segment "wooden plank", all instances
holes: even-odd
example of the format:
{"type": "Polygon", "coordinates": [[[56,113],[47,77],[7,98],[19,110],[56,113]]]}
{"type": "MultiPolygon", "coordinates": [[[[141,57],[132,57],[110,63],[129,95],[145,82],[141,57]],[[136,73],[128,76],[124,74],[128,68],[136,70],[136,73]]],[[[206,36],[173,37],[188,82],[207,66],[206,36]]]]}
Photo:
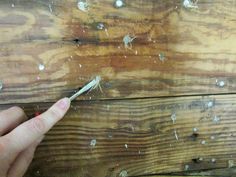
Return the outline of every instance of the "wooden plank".
{"type": "Polygon", "coordinates": [[[232,168],[224,169],[226,168],[221,169],[217,169],[204,171],[201,172],[191,173],[188,175],[193,175],[193,176],[197,175],[204,176],[208,176],[223,177],[230,177],[235,174],[236,174],[236,168],[234,168],[236,167],[232,168]]]}
{"type": "MultiPolygon", "coordinates": [[[[109,47],[113,49],[108,49],[104,46],[98,46],[86,45],[78,48],[72,44],[48,43],[38,42],[33,44],[31,43],[17,44],[19,45],[12,44],[2,47],[2,52],[0,55],[1,64],[0,62],[0,80],[3,84],[3,89],[0,93],[1,103],[43,102],[52,101],[64,96],[69,96],[76,88],[80,87],[96,75],[100,75],[103,79],[101,83],[103,91],[102,93],[98,90],[85,95],[82,99],[132,98],[139,97],[171,96],[176,95],[206,94],[215,93],[235,93],[236,87],[236,66],[234,60],[236,54],[228,54],[216,55],[212,61],[213,54],[203,54],[196,56],[189,54],[186,59],[186,54],[178,53],[169,53],[168,57],[172,57],[165,62],[158,61],[157,56],[141,56],[131,55],[126,57],[122,56],[122,51],[117,51],[121,53],[118,57],[111,51],[116,50],[115,47],[109,47]],[[96,51],[102,51],[109,53],[105,56],[96,56],[96,51]],[[44,64],[45,68],[42,72],[39,70],[39,64],[44,64]],[[223,82],[224,86],[217,85],[216,80],[223,82]],[[15,54],[7,55],[12,49],[15,54]],[[225,63],[223,68],[221,63],[225,63]]],[[[147,46],[147,50],[152,47],[147,46]]]]}
{"type": "MultiPolygon", "coordinates": [[[[29,177],[39,176],[46,177],[59,176],[57,177],[66,176],[75,177],[82,176],[107,176],[112,177],[117,176],[121,173],[127,172],[129,176],[133,176],[179,172],[192,172],[207,169],[227,168],[230,162],[235,162],[236,158],[235,147],[235,131],[236,123],[235,119],[236,101],[236,95],[221,95],[223,96],[199,97],[188,97],[157,99],[140,99],[105,101],[83,101],[74,103],[71,110],[64,119],[60,122],[49,132],[37,151],[35,159],[28,173],[29,177]]],[[[50,106],[47,104],[22,104],[30,116],[34,113],[45,109],[50,106]]],[[[1,106],[2,109],[7,107],[1,106]]]]}
{"type": "Polygon", "coordinates": [[[196,45],[203,50],[206,45],[211,46],[210,43],[214,46],[223,47],[230,46],[228,40],[232,41],[235,36],[235,25],[236,11],[235,6],[236,0],[216,1],[207,0],[198,2],[198,9],[194,10],[185,8],[182,1],[174,0],[159,0],[161,1],[149,0],[145,1],[139,0],[129,0],[125,2],[125,8],[113,8],[114,0],[93,0],[87,1],[89,6],[89,10],[85,12],[78,9],[76,1],[72,0],[55,0],[51,2],[47,0],[33,1],[26,0],[22,1],[12,1],[2,0],[0,3],[0,25],[3,29],[3,34],[1,42],[6,41],[2,39],[12,40],[12,35],[16,41],[39,39],[66,39],[68,40],[76,38],[89,39],[98,39],[102,41],[116,41],[128,34],[134,34],[139,38],[153,43],[152,39],[158,41],[167,37],[168,41],[162,41],[175,46],[178,41],[182,49],[184,45],[196,45]],[[99,31],[95,25],[100,22],[104,23],[106,29],[108,30],[109,36],[103,30],[99,31]],[[19,27],[14,30],[8,27],[12,26],[19,27]],[[222,40],[225,41],[226,46],[223,45],[222,40]]]}
{"type": "Polygon", "coordinates": [[[236,53],[234,44],[236,40],[235,19],[236,15],[235,0],[219,1],[199,1],[197,9],[186,9],[180,1],[163,0],[159,1],[150,0],[146,1],[136,0],[127,2],[125,8],[115,9],[111,0],[89,1],[91,5],[88,12],[83,12],[77,8],[76,2],[71,0],[65,1],[20,1],[12,2],[4,0],[0,2],[0,30],[1,34],[0,41],[1,45],[0,52],[0,80],[3,84],[4,88],[0,95],[1,103],[5,103],[49,101],[54,101],[62,96],[66,96],[96,75],[102,75],[104,94],[98,93],[83,98],[88,99],[127,98],[184,95],[219,93],[235,93],[235,84],[236,68],[234,60],[236,53]],[[123,37],[128,34],[136,36],[131,50],[124,48],[123,37]],[[93,27],[98,21],[105,24],[109,35],[103,30],[98,30],[93,27]],[[41,63],[45,65],[45,71],[40,71],[37,66],[41,63]],[[225,86],[221,89],[216,84],[216,79],[225,86]],[[53,9],[51,13],[49,6],[53,9]],[[159,60],[165,58],[164,62],[159,60]]]}

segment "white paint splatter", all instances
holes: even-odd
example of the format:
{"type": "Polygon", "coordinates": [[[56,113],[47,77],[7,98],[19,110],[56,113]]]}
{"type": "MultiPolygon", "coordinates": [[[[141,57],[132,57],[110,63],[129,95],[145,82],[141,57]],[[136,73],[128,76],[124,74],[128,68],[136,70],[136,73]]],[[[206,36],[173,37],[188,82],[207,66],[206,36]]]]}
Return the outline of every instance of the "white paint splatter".
{"type": "Polygon", "coordinates": [[[46,67],[42,64],[39,64],[38,67],[40,71],[43,71],[45,68],[46,67]]]}
{"type": "Polygon", "coordinates": [[[108,138],[112,138],[113,136],[110,132],[108,135],[108,138]]]}
{"type": "Polygon", "coordinates": [[[11,7],[14,8],[16,6],[13,4],[11,4],[11,7]]]}
{"type": "Polygon", "coordinates": [[[79,9],[84,12],[87,12],[89,8],[89,7],[88,3],[81,0],[79,0],[77,4],[78,9],[79,9]]]}
{"type": "Polygon", "coordinates": [[[107,28],[105,28],[105,32],[107,37],[109,37],[109,34],[107,28]]]}
{"type": "Polygon", "coordinates": [[[122,170],[119,175],[121,177],[128,177],[128,172],[126,170],[122,170]]]}
{"type": "Polygon", "coordinates": [[[159,56],[159,60],[163,62],[164,62],[165,58],[165,55],[163,53],[159,53],[158,56],[159,56]]]}
{"type": "Polygon", "coordinates": [[[198,130],[195,126],[193,129],[193,132],[197,132],[198,130]]]}
{"type": "Polygon", "coordinates": [[[215,163],[216,161],[215,157],[214,159],[213,157],[211,160],[212,163],[215,163]]]}
{"type": "Polygon", "coordinates": [[[171,116],[171,120],[173,121],[173,125],[175,123],[177,118],[175,113],[174,112],[171,116]]]}
{"type": "Polygon", "coordinates": [[[215,136],[212,135],[210,138],[211,140],[215,140],[215,136]]]}
{"type": "Polygon", "coordinates": [[[234,167],[234,160],[228,160],[228,168],[230,168],[234,167]]]}
{"type": "Polygon", "coordinates": [[[176,129],[175,131],[174,129],[174,134],[177,141],[179,140],[177,133],[176,129]]]}
{"type": "Polygon", "coordinates": [[[116,8],[120,8],[124,6],[124,4],[123,0],[116,0],[115,2],[115,6],[116,8]]]}
{"type": "Polygon", "coordinates": [[[220,122],[220,118],[219,117],[215,115],[213,118],[213,123],[218,124],[220,122]]]}
{"type": "Polygon", "coordinates": [[[124,145],[127,150],[128,146],[128,145],[126,144],[124,145]]]}
{"type": "Polygon", "coordinates": [[[3,84],[1,80],[0,83],[0,92],[3,88],[3,84]]]}
{"type": "Polygon", "coordinates": [[[202,161],[205,160],[201,157],[199,157],[199,161],[202,161]]]}
{"type": "Polygon", "coordinates": [[[197,9],[197,7],[198,9],[197,0],[194,2],[192,1],[194,0],[184,0],[183,2],[183,6],[186,8],[193,9],[197,9]]]}
{"type": "Polygon", "coordinates": [[[130,37],[130,35],[125,35],[123,39],[123,41],[125,48],[127,48],[131,49],[132,48],[132,44],[133,40],[137,37],[130,37]]]}
{"type": "Polygon", "coordinates": [[[79,64],[79,67],[82,68],[82,66],[83,65],[79,64]]]}
{"type": "Polygon", "coordinates": [[[106,26],[102,23],[98,23],[96,27],[98,30],[103,30],[105,27],[106,26]]]}
{"type": "Polygon", "coordinates": [[[201,142],[202,145],[205,145],[206,143],[205,139],[204,141],[203,139],[201,142]]]}
{"type": "Polygon", "coordinates": [[[90,143],[90,147],[91,146],[95,147],[97,142],[96,139],[92,139],[90,143]]]}
{"type": "Polygon", "coordinates": [[[217,80],[216,78],[216,86],[221,87],[221,88],[225,86],[225,82],[222,80],[217,80]]]}
{"type": "Polygon", "coordinates": [[[208,109],[209,108],[212,108],[214,104],[213,101],[209,101],[207,104],[208,109]]]}
{"type": "Polygon", "coordinates": [[[184,170],[187,171],[189,170],[189,165],[185,165],[185,166],[184,170]]]}

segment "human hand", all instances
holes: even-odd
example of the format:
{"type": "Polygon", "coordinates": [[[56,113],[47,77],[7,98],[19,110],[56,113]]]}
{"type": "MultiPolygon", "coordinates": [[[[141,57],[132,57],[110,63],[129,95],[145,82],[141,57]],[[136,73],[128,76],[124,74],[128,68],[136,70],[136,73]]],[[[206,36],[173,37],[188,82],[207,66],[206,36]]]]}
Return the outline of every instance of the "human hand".
{"type": "Polygon", "coordinates": [[[70,106],[70,101],[68,98],[64,98],[55,103],[54,105],[45,112],[40,115],[33,118],[27,121],[27,117],[22,109],[18,107],[13,107],[7,110],[0,112],[0,173],[0,177],[22,177],[26,171],[33,158],[35,150],[38,144],[43,140],[44,134],[50,130],[54,124],[56,124],[65,114],[68,110],[70,106]]]}

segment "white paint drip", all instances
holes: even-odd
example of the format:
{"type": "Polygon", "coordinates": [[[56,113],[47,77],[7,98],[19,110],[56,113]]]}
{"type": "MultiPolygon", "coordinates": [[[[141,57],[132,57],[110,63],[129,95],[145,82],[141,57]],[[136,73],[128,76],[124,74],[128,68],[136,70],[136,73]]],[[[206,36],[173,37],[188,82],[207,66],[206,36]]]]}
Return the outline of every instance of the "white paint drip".
{"type": "Polygon", "coordinates": [[[174,112],[171,116],[171,120],[173,121],[173,125],[175,123],[177,118],[175,113],[174,112]]]}
{"type": "Polygon", "coordinates": [[[177,141],[179,140],[178,135],[176,130],[174,130],[174,134],[177,141]]]}
{"type": "Polygon", "coordinates": [[[128,145],[126,144],[124,145],[127,150],[128,146],[128,145]]]}
{"type": "Polygon", "coordinates": [[[53,11],[52,8],[52,4],[49,4],[49,10],[52,14],[53,11]]]}
{"type": "Polygon", "coordinates": [[[234,167],[234,160],[228,160],[228,168],[230,168],[234,167]]]}
{"type": "Polygon", "coordinates": [[[109,37],[109,34],[107,28],[105,28],[105,32],[107,37],[109,37]]]}
{"type": "Polygon", "coordinates": [[[84,12],[87,12],[89,8],[89,7],[88,3],[81,0],[79,0],[77,4],[78,9],[79,9],[84,12]]]}

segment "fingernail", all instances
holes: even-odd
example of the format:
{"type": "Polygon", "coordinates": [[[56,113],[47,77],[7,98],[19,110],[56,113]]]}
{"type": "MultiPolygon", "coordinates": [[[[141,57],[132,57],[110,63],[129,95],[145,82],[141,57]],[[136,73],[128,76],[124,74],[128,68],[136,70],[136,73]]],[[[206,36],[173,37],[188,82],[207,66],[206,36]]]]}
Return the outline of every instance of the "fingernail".
{"type": "Polygon", "coordinates": [[[68,108],[70,103],[70,100],[68,98],[65,98],[61,99],[58,103],[59,108],[63,109],[64,110],[68,108]]]}

